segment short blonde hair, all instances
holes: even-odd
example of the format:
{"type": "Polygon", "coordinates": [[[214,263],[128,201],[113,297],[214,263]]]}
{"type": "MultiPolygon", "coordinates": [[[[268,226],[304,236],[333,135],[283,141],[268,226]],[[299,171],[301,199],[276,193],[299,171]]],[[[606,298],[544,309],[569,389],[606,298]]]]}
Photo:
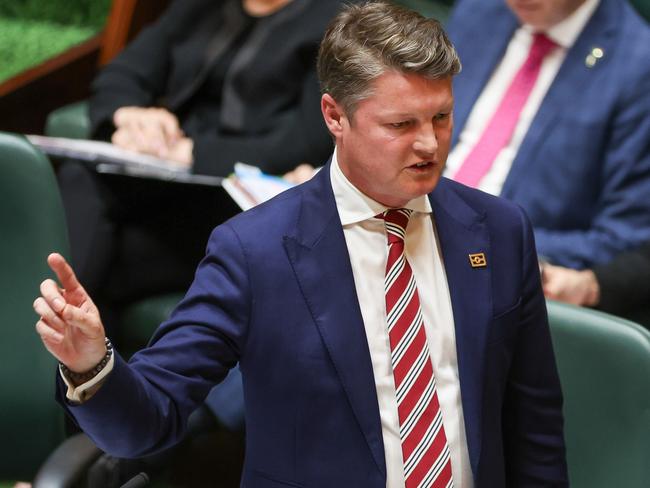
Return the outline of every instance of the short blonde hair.
{"type": "Polygon", "coordinates": [[[383,1],[373,1],[359,4],[347,5],[331,22],[321,43],[318,58],[318,72],[322,93],[328,93],[342,106],[348,116],[352,116],[358,103],[371,95],[372,81],[388,70],[416,74],[429,79],[438,79],[453,76],[460,72],[461,65],[457,54],[438,20],[426,18],[414,11],[383,1]]]}

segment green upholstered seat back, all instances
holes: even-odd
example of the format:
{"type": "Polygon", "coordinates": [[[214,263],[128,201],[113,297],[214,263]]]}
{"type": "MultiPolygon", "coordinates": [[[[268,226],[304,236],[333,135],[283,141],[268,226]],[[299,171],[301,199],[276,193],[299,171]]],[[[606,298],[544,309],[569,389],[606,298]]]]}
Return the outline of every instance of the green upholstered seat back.
{"type": "Polygon", "coordinates": [[[454,0],[394,0],[395,3],[402,5],[419,12],[426,17],[435,18],[444,24],[448,17],[454,0]]]}
{"type": "Polygon", "coordinates": [[[81,101],[61,107],[55,110],[48,115],[44,131],[45,134],[52,137],[63,137],[81,139],[86,139],[90,138],[90,121],[88,115],[88,101],[81,101]]]}
{"type": "Polygon", "coordinates": [[[564,395],[565,430],[571,486],[577,488],[603,488],[607,487],[650,488],[650,332],[634,323],[603,313],[559,303],[548,302],[549,319],[557,362],[564,395]]]}
{"type": "Polygon", "coordinates": [[[2,440],[0,447],[0,479],[29,479],[46,456],[63,438],[63,419],[61,411],[54,398],[55,361],[45,349],[34,329],[37,318],[31,306],[38,293],[40,282],[49,275],[46,260],[48,253],[56,250],[66,254],[68,246],[62,206],[53,172],[47,158],[20,136],[0,132],[0,299],[0,429],[2,440]]]}
{"type": "Polygon", "coordinates": [[[630,0],[630,2],[636,10],[646,21],[650,22],[650,0],[630,0]]]}
{"type": "Polygon", "coordinates": [[[127,307],[122,316],[122,322],[128,327],[128,334],[123,334],[121,340],[120,353],[124,356],[129,357],[138,350],[146,346],[158,326],[169,317],[176,305],[180,302],[183,297],[183,293],[169,293],[167,294],[155,295],[140,300],[127,307]]]}

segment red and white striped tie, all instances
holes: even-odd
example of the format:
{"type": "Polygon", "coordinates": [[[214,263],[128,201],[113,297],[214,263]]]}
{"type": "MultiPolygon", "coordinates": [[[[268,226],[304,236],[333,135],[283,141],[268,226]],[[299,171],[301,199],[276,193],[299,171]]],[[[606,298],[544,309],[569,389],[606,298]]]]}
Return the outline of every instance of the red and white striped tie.
{"type": "Polygon", "coordinates": [[[404,464],[405,488],[425,487],[430,488],[448,488],[453,487],[449,446],[444,429],[430,354],[414,275],[404,253],[404,236],[412,211],[408,209],[390,209],[377,217],[384,218],[389,248],[385,279],[386,311],[394,379],[397,397],[399,425],[404,464]]]}

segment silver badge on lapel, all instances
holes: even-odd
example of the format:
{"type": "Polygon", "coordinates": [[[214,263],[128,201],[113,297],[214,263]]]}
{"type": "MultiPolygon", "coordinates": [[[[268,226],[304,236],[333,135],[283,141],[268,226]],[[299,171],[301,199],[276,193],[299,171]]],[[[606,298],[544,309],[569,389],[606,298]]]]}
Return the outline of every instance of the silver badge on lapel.
{"type": "Polygon", "coordinates": [[[585,65],[589,68],[594,67],[597,62],[604,56],[604,50],[600,47],[594,47],[589,54],[585,57],[585,65]]]}

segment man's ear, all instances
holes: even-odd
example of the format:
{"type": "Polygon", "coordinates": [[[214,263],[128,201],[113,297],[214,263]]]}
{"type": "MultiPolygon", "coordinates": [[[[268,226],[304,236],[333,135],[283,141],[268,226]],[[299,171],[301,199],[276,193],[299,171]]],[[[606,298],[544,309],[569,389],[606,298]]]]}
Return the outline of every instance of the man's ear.
{"type": "Polygon", "coordinates": [[[326,93],[322,95],[321,102],[321,109],[326,126],[335,139],[339,139],[342,134],[343,125],[347,122],[346,116],[341,105],[340,106],[330,94],[326,93]]]}

